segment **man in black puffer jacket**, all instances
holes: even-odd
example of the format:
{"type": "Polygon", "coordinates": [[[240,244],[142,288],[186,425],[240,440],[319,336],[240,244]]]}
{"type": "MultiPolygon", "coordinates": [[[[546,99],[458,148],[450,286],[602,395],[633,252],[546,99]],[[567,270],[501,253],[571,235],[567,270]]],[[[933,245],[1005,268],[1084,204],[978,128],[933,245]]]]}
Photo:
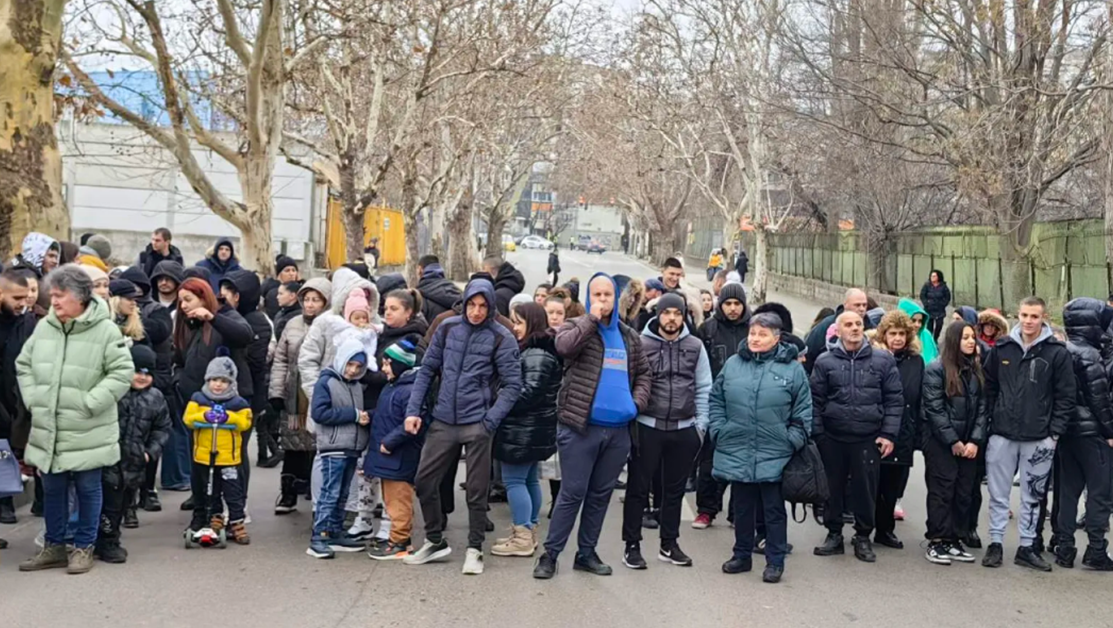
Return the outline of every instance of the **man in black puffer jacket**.
{"type": "Polygon", "coordinates": [[[461,300],[462,292],[453,282],[447,279],[437,257],[433,255],[425,255],[418,261],[418,274],[420,278],[417,287],[422,296],[422,312],[426,320],[430,325],[440,315],[453,309],[454,305],[461,300]]]}
{"type": "Polygon", "coordinates": [[[836,318],[838,341],[818,358],[810,378],[814,411],[813,433],[822,457],[831,491],[823,512],[835,514],[824,519],[829,533],[823,545],[814,549],[814,554],[822,556],[844,553],[843,520],[837,514],[844,512],[844,488],[849,477],[851,505],[855,516],[854,552],[857,558],[865,562],[876,561],[869,535],[874,531],[876,498],[879,479],[879,461],[892,453],[899,434],[905,403],[900,376],[894,357],[886,351],[874,351],[864,339],[864,322],[860,315],[847,310],[836,318]]]}
{"type": "MultiPolygon", "coordinates": [[[[253,339],[247,348],[246,357],[252,383],[251,395],[240,392],[250,403],[255,422],[259,452],[259,465],[268,467],[276,465],[281,459],[275,431],[277,427],[269,418],[267,394],[269,373],[267,362],[268,347],[273,333],[271,325],[264,312],[260,311],[261,285],[256,273],[245,270],[235,270],[228,273],[221,283],[221,295],[227,304],[233,306],[252,328],[253,339]]],[[[245,492],[249,465],[246,444],[250,439],[250,429],[243,439],[245,445],[242,459],[244,464],[245,492]]]]}
{"type": "Polygon", "coordinates": [[[509,305],[512,298],[523,291],[525,287],[525,279],[523,274],[510,263],[497,256],[487,257],[483,262],[484,270],[493,276],[498,312],[504,316],[510,316],[509,305]]]}
{"type": "Polygon", "coordinates": [[[1067,348],[1070,354],[1078,387],[1075,413],[1057,448],[1058,464],[1054,479],[1056,484],[1054,506],[1058,516],[1059,541],[1055,552],[1057,565],[1072,568],[1077,553],[1074,534],[1078,503],[1083,489],[1087,491],[1085,526],[1089,544],[1082,561],[1085,566],[1096,570],[1113,571],[1113,562],[1107,554],[1106,530],[1111,512],[1110,484],[1111,480],[1110,453],[1113,446],[1113,409],[1110,402],[1110,378],[1101,359],[1102,334],[1113,317],[1113,309],[1094,298],[1077,298],[1068,303],[1062,312],[1069,341],[1067,348]]]}

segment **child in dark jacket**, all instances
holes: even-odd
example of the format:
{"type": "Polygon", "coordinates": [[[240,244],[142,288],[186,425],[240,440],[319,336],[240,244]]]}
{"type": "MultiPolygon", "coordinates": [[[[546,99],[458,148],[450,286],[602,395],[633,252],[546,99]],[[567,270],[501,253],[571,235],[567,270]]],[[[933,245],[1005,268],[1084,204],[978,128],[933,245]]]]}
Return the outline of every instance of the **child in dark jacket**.
{"type": "Polygon", "coordinates": [[[155,352],[147,345],[134,345],[131,350],[135,371],[130,389],[118,404],[120,459],[118,463],[104,469],[102,480],[104,498],[95,550],[96,557],[107,563],[125,563],[128,553],[120,544],[120,527],[134,528],[139,527],[136,512],[138,490],[142,486],[147,462],[157,459],[169,436],[171,424],[168,408],[164,397],[160,391],[152,387],[156,360],[155,352]]]}
{"type": "Polygon", "coordinates": [[[238,370],[231,357],[217,357],[210,362],[205,373],[205,384],[191,398],[182,417],[187,429],[193,430],[193,462],[191,474],[192,496],[194,507],[190,530],[194,534],[207,527],[218,533],[224,527],[223,504],[228,506],[230,538],[242,545],[250,544],[250,539],[245,527],[245,490],[240,470],[243,448],[243,433],[252,427],[252,413],[249,403],[239,395],[237,384],[238,370]],[[213,465],[212,500],[207,497],[210,463],[213,465]],[[210,458],[215,449],[215,462],[210,458]]]}
{"type": "Polygon", "coordinates": [[[382,358],[382,371],[390,382],[381,392],[372,423],[370,447],[364,462],[364,476],[381,478],[384,504],[391,522],[389,542],[370,548],[369,557],[377,560],[400,560],[409,554],[413,523],[414,482],[419,462],[424,433],[410,434],[405,429],[406,408],[416,376],[417,348],[410,341],[402,339],[386,348],[382,358]]]}
{"type": "Polygon", "coordinates": [[[364,543],[347,535],[343,527],[345,515],[343,504],[348,495],[359,457],[368,444],[370,417],[364,409],[363,384],[359,381],[368,370],[368,356],[362,342],[351,336],[341,343],[332,366],[323,370],[313,390],[311,415],[317,426],[316,435],[317,450],[321,465],[321,488],[315,508],[313,531],[307,554],[316,558],[333,558],[335,552],[359,552],[365,548],[364,543]]]}

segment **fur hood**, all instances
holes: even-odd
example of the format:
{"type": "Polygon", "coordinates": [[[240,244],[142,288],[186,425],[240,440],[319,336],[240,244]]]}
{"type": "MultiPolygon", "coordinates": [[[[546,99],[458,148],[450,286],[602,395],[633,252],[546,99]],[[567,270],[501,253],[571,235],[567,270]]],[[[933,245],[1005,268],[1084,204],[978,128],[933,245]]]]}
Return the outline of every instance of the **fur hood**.
{"type": "Polygon", "coordinates": [[[637,279],[631,278],[627,283],[620,297],[619,304],[619,312],[621,317],[627,321],[632,321],[636,319],[644,304],[645,294],[645,290],[644,283],[637,279]]]}
{"type": "Polygon", "coordinates": [[[1010,330],[1010,326],[1006,318],[996,309],[988,309],[979,313],[977,319],[979,324],[992,323],[1002,330],[1002,335],[1007,335],[1010,330]]]}

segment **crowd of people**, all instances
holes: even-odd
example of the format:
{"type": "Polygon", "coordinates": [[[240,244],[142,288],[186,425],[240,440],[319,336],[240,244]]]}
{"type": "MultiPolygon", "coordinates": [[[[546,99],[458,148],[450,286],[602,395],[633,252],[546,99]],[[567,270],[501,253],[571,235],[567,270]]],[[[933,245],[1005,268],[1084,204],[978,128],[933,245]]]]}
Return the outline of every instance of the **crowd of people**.
{"type": "MultiPolygon", "coordinates": [[[[258,466],[281,468],[275,515],[287,515],[311,499],[306,554],[321,560],[352,551],[416,566],[447,559],[453,551],[445,535],[462,457],[469,532],[462,573],[483,573],[491,501],[508,501],[511,526],[489,549],[494,556],[535,557],[533,577],[552,579],[578,518],[574,570],[610,575],[596,548],[615,489],[622,489],[622,565],[635,571],[649,568],[641,547],[647,529],[658,530],[657,561],[686,568],[694,563],[679,545],[684,492],[696,490],[696,531],[713,527],[726,495],[735,541],[723,573],[752,572],[754,553],[765,555],[764,582],[780,582],[791,549],[783,483],[785,467],[814,441],[830,490],[827,502],[811,506],[827,533],[815,556],[844,554],[844,525],[853,525],[852,551],[860,561],[875,562],[874,544],[903,549],[896,527],[916,451],[922,451],[928,492],[925,559],[938,565],[975,561],[983,481],[988,482],[990,538],[981,564],[1001,567],[1014,480],[1020,488],[1018,565],[1044,571],[1076,564],[1075,530],[1083,526],[1089,539],[1082,566],[1113,572],[1105,538],[1113,502],[1109,448],[1113,446],[1113,306],[1095,299],[1077,298],[1063,308],[1064,330],[1052,329],[1044,301],[1032,296],[1020,302],[1015,328],[997,311],[954,307],[941,271],[933,271],[920,296],[887,311],[861,290],[851,288],[838,308],[821,310],[807,336],[797,336],[790,310],[777,302],[750,308],[740,274],[710,263],[712,290],[692,290],[678,258],[667,258],[658,277],[642,279],[596,272],[587,283],[541,284],[530,295],[524,275],[505,259],[489,257],[462,289],[449,280],[435,255],[419,259],[417,285],[358,261],[305,280],[295,260],[279,255],[271,278],[240,267],[233,239],[220,238],[203,260],[187,269],[169,231],[160,228],[132,266],[110,268],[111,242],[91,233],[75,246],[33,232],[0,277],[0,431],[35,482],[33,512],[44,517],[42,547],[20,570],[90,571],[95,561],[125,563],[122,529],[139,526],[138,512],[161,510],[158,490],[189,491],[186,546],[218,538],[249,544],[250,441],[255,437],[258,466]],[[542,480],[553,494],[544,534],[542,480]],[[423,543],[414,544],[415,508],[424,520],[423,543]],[[1045,549],[1042,530],[1050,517],[1053,537],[1045,549]],[[1085,491],[1086,511],[1078,521],[1078,502],[1085,491]]],[[[10,499],[0,502],[0,520],[15,517],[10,499]]]]}

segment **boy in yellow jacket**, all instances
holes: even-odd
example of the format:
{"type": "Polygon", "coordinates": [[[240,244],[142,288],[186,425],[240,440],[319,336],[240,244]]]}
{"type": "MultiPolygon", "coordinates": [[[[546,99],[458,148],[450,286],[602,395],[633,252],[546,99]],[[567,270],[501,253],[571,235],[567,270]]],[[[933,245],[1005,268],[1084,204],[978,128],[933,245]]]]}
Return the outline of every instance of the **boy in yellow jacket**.
{"type": "Polygon", "coordinates": [[[217,357],[208,364],[203,388],[191,397],[183,417],[186,427],[193,430],[193,461],[191,478],[194,509],[190,530],[194,533],[208,526],[218,533],[224,526],[223,503],[227,503],[229,515],[229,537],[239,544],[245,545],[251,542],[244,524],[245,514],[245,490],[239,470],[241,464],[242,434],[252,426],[252,415],[249,403],[237,394],[237,367],[229,357],[217,357]],[[211,503],[207,495],[210,465],[214,474],[211,503]],[[211,458],[215,445],[215,461],[211,458]]]}

